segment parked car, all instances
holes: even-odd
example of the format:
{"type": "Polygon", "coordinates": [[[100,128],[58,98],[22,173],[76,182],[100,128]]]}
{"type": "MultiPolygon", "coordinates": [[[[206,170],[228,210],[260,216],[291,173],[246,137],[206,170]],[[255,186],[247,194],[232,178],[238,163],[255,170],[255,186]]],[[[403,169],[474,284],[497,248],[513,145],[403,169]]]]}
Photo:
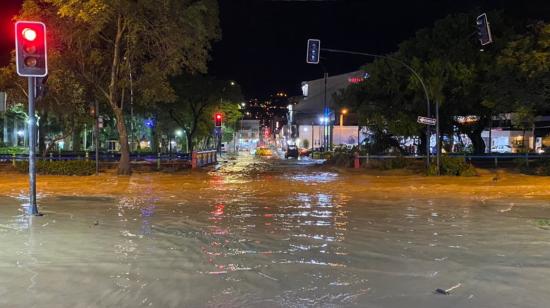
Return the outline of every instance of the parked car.
{"type": "Polygon", "coordinates": [[[513,153],[512,147],[508,145],[497,145],[492,147],[491,152],[500,153],[513,153]]]}
{"type": "Polygon", "coordinates": [[[296,145],[288,145],[287,149],[285,153],[285,158],[287,158],[287,159],[291,157],[298,158],[299,154],[299,153],[298,149],[296,145]]]}
{"type": "Polygon", "coordinates": [[[258,147],[256,150],[255,154],[261,156],[272,156],[272,152],[269,148],[263,147],[258,147]]]}

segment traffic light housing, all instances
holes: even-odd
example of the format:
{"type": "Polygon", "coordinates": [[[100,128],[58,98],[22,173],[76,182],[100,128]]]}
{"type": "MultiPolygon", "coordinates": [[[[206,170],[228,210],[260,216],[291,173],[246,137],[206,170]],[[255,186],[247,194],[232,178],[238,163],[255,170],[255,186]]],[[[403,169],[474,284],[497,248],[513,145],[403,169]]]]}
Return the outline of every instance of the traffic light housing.
{"type": "Polygon", "coordinates": [[[19,21],[15,23],[16,61],[17,73],[19,76],[32,77],[44,77],[48,74],[47,63],[46,28],[45,24],[41,22],[31,21],[19,21]]]}
{"type": "Polygon", "coordinates": [[[486,13],[484,13],[477,17],[476,22],[478,37],[482,46],[488,45],[489,44],[493,42],[489,23],[487,17],[486,13]]]}
{"type": "Polygon", "coordinates": [[[216,113],[215,116],[215,127],[221,127],[222,125],[223,119],[223,115],[220,113],[216,113]]]}
{"type": "Polygon", "coordinates": [[[317,64],[319,63],[320,55],[320,40],[316,39],[308,39],[307,44],[307,53],[306,62],[309,64],[317,64]]]}

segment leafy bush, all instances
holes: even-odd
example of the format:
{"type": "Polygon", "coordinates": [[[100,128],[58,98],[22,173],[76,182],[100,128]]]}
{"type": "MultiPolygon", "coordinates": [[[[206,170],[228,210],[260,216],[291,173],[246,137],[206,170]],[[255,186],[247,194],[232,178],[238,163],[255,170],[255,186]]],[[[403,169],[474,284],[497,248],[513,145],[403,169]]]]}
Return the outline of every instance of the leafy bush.
{"type": "Polygon", "coordinates": [[[326,163],[326,164],[331,165],[333,165],[341,167],[350,167],[352,163],[352,156],[351,154],[344,151],[333,152],[335,153],[327,156],[328,152],[324,153],[323,152],[324,157],[328,157],[326,163]]]}
{"type": "Polygon", "coordinates": [[[527,174],[533,175],[548,176],[550,175],[550,159],[543,159],[537,160],[530,162],[528,166],[525,159],[516,159],[516,165],[522,173],[527,174]]]}
{"type": "Polygon", "coordinates": [[[549,230],[550,230],[550,219],[537,219],[535,222],[536,226],[542,229],[549,230]]]}
{"type": "Polygon", "coordinates": [[[399,169],[403,169],[407,168],[411,166],[411,161],[408,159],[404,157],[399,156],[399,157],[389,159],[375,160],[370,160],[368,167],[373,169],[386,170],[399,169]]]}
{"type": "MultiPolygon", "coordinates": [[[[91,175],[95,173],[95,162],[93,161],[76,160],[70,161],[55,161],[39,160],[36,165],[37,173],[41,174],[56,175],[77,175],[82,176],[87,175],[91,175]]],[[[21,172],[28,172],[29,165],[27,161],[23,161],[21,162],[16,162],[16,169],[21,172]]]]}
{"type": "Polygon", "coordinates": [[[27,148],[23,147],[0,147],[0,155],[5,155],[20,154],[24,154],[28,153],[28,152],[27,148]]]}
{"type": "MultiPolygon", "coordinates": [[[[476,170],[471,164],[467,163],[463,157],[454,157],[442,156],[440,162],[440,175],[457,176],[476,176],[477,174],[476,170]]],[[[428,171],[428,175],[437,175],[437,166],[433,163],[428,171]]]]}

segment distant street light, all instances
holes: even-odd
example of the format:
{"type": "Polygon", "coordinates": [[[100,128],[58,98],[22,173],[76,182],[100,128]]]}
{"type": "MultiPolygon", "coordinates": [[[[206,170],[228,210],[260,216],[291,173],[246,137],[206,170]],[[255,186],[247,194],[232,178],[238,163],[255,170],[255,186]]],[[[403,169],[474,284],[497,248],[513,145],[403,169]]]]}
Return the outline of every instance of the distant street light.
{"type": "Polygon", "coordinates": [[[179,129],[175,131],[176,136],[181,137],[183,136],[183,131],[180,129],[179,129]]]}
{"type": "Polygon", "coordinates": [[[340,127],[344,126],[343,125],[343,123],[344,115],[345,115],[349,112],[348,111],[347,109],[343,109],[342,111],[341,109],[340,120],[340,127]]]}

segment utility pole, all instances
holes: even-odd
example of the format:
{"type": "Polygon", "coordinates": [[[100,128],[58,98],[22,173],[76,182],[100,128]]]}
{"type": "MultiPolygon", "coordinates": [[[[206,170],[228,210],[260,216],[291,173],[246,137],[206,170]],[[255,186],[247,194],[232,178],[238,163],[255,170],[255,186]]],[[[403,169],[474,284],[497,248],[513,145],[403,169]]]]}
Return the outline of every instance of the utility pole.
{"type": "Polygon", "coordinates": [[[130,126],[131,132],[130,139],[131,137],[130,147],[131,145],[130,151],[134,150],[135,137],[134,126],[134,107],[133,100],[134,96],[133,89],[133,84],[132,71],[131,62],[129,61],[129,68],[130,88],[130,109],[131,117],[130,126]]]}
{"type": "Polygon", "coordinates": [[[94,109],[95,107],[95,127],[94,131],[95,147],[95,160],[96,176],[99,175],[99,145],[100,147],[99,140],[99,104],[97,100],[96,99],[94,109]]]}
{"type": "Polygon", "coordinates": [[[324,126],[323,129],[324,133],[323,134],[323,150],[325,153],[328,149],[328,133],[327,129],[328,125],[328,117],[327,96],[327,87],[328,71],[327,73],[325,69],[324,78],[324,103],[323,122],[324,126]]]}
{"type": "Polygon", "coordinates": [[[436,103],[436,151],[436,159],[437,175],[440,175],[440,155],[441,151],[440,144],[440,135],[439,116],[439,103],[436,99],[435,103],[436,103]]]}

